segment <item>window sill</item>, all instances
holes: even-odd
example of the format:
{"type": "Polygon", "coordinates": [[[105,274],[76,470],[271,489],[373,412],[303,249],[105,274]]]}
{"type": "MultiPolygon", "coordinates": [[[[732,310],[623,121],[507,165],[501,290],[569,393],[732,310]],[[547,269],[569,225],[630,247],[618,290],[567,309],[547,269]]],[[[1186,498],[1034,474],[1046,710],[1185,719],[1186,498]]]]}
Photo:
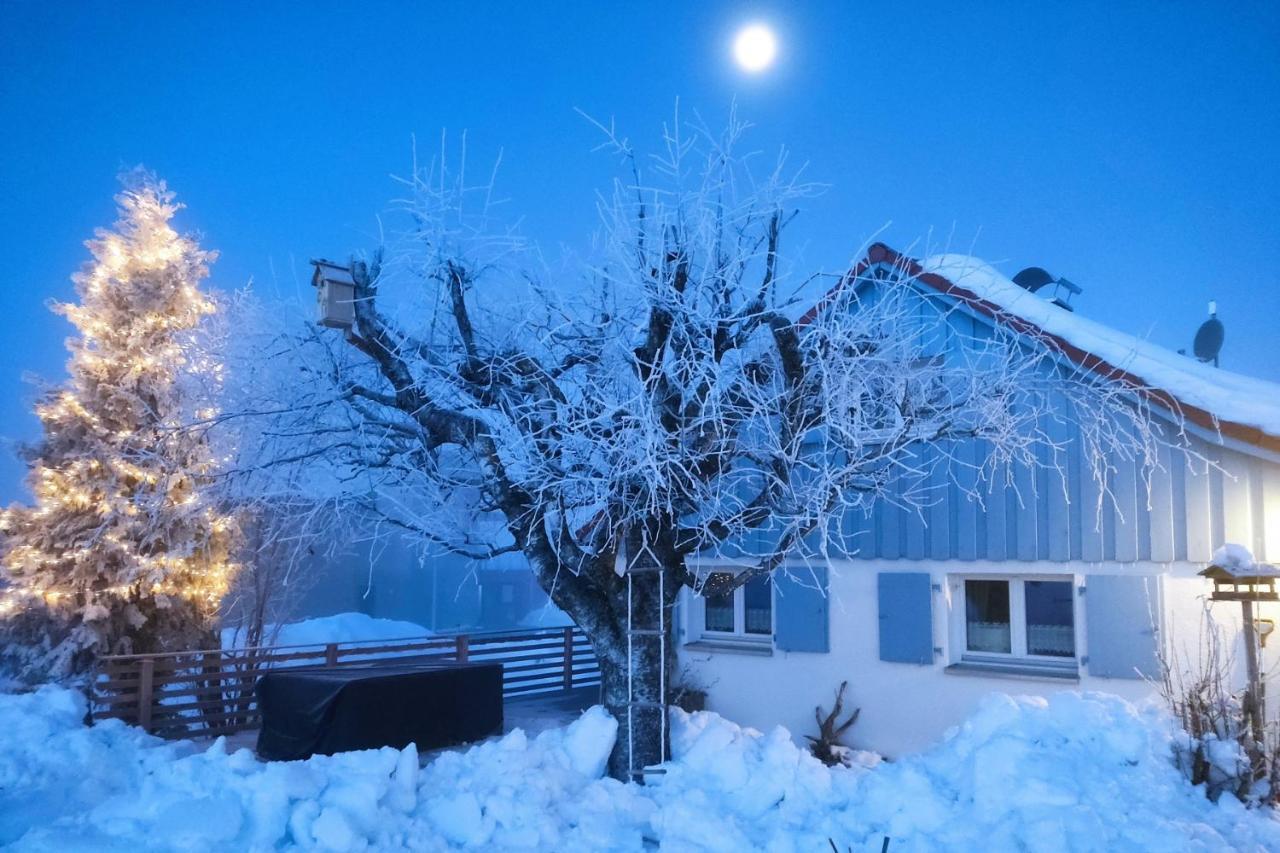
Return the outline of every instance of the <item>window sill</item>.
{"type": "Polygon", "coordinates": [[[975,677],[985,677],[1054,682],[1060,683],[1065,682],[1078,683],[1080,679],[1078,668],[1057,668],[1037,666],[1033,664],[1017,663],[991,663],[964,661],[946,667],[944,671],[953,675],[975,677]]]}
{"type": "Polygon", "coordinates": [[[692,651],[702,651],[760,656],[773,656],[773,647],[771,641],[743,640],[728,638],[710,638],[704,637],[684,644],[684,649],[692,651]]]}

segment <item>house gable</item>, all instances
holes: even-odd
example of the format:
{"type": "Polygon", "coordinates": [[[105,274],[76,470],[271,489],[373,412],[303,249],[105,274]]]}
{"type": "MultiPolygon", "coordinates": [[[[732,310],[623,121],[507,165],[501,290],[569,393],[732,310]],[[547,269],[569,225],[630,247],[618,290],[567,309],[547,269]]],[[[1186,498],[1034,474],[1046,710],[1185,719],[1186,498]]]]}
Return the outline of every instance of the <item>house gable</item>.
{"type": "MultiPolygon", "coordinates": [[[[991,444],[977,439],[945,441],[921,448],[918,468],[929,472],[926,482],[903,472],[886,497],[877,501],[865,512],[850,512],[844,531],[858,558],[884,560],[945,560],[1133,562],[1204,562],[1224,542],[1238,542],[1274,561],[1280,553],[1280,497],[1280,469],[1261,429],[1217,421],[1201,409],[1192,408],[1062,339],[1048,339],[1059,356],[1057,368],[1066,372],[1095,371],[1143,390],[1172,435],[1176,410],[1193,425],[1182,447],[1161,447],[1158,468],[1147,471],[1140,460],[1112,458],[1102,488],[1081,456],[1083,440],[1069,411],[1047,419],[1042,426],[1063,449],[1054,460],[1050,447],[1039,447],[1040,465],[995,469],[979,484],[976,470],[991,453],[991,444]],[[925,497],[922,509],[905,508],[922,502],[904,497],[909,490],[925,497]]],[[[959,290],[943,277],[911,267],[887,248],[874,250],[843,285],[854,287],[862,304],[878,299],[883,288],[903,288],[919,299],[922,326],[943,319],[941,334],[926,342],[927,354],[951,359],[963,357],[963,349],[988,339],[999,322],[1031,336],[1028,347],[1045,342],[1044,334],[998,307],[959,290]]],[[[830,296],[805,317],[809,319],[832,304],[830,296]]]]}
{"type": "Polygon", "coordinates": [[[1003,279],[976,259],[945,255],[925,262],[931,269],[881,243],[872,244],[865,257],[830,292],[799,319],[802,324],[812,321],[850,287],[863,288],[871,281],[902,278],[963,305],[969,313],[1007,327],[1046,346],[1074,366],[1124,384],[1165,410],[1179,413],[1186,422],[1216,437],[1240,443],[1247,453],[1256,448],[1275,458],[1280,457],[1280,394],[1275,385],[1204,366],[1127,335],[1112,331],[1099,337],[1097,323],[1092,334],[1067,334],[1063,319],[1071,315],[1007,282],[994,289],[987,280],[1003,279]],[[1013,310],[990,293],[982,293],[987,290],[1014,290],[1022,298],[1018,310],[1013,310]],[[1122,346],[1106,345],[1104,354],[1079,342],[1107,343],[1102,338],[1113,338],[1122,346]]]}

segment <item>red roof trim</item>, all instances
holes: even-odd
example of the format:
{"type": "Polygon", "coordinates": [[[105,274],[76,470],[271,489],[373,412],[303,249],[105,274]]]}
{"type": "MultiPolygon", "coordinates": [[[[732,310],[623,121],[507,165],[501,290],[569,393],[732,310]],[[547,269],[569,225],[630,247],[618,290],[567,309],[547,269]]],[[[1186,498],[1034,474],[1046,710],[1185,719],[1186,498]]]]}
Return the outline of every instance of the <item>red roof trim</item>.
{"type": "Polygon", "coordinates": [[[883,243],[875,243],[869,248],[866,256],[833,288],[798,321],[802,326],[811,323],[835,298],[846,285],[856,280],[875,264],[887,264],[940,293],[961,301],[977,313],[1048,345],[1080,368],[1126,385],[1156,403],[1170,410],[1179,412],[1190,422],[1207,430],[1280,454],[1280,436],[1273,436],[1254,426],[1220,419],[1205,409],[1186,403],[1165,389],[1152,387],[1139,377],[1124,370],[1023,318],[1018,316],[937,274],[925,271],[915,259],[902,255],[883,243]]]}

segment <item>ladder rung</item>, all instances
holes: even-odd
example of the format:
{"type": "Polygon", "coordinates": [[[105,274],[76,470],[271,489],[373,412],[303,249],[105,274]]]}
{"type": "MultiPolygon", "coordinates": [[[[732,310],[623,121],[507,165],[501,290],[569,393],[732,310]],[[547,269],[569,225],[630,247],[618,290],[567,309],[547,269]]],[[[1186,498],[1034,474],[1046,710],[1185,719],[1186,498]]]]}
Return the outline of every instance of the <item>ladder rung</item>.
{"type": "Polygon", "coordinates": [[[634,777],[641,777],[649,775],[662,775],[667,773],[666,768],[655,767],[654,768],[630,771],[630,775],[634,777]]]}
{"type": "Polygon", "coordinates": [[[662,573],[662,567],[658,566],[634,566],[627,569],[627,574],[662,573]]]}
{"type": "Polygon", "coordinates": [[[660,629],[631,629],[627,632],[633,636],[663,636],[665,632],[660,629]]]}
{"type": "Polygon", "coordinates": [[[650,700],[631,700],[626,703],[629,707],[656,709],[661,709],[667,707],[662,703],[650,700]]]}

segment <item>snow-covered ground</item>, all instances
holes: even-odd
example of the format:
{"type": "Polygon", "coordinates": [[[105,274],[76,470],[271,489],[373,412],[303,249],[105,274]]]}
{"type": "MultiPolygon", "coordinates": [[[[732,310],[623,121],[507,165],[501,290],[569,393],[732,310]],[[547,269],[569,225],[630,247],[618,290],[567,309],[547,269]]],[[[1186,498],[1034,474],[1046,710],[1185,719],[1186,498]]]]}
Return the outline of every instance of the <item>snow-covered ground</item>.
{"type": "MultiPolygon", "coordinates": [[[[279,626],[270,645],[322,645],[328,643],[343,643],[426,637],[433,632],[413,622],[376,618],[357,612],[345,612],[328,616],[312,618],[279,626]]],[[[222,630],[222,648],[233,648],[243,646],[245,640],[234,627],[222,630]]]]}
{"type": "Polygon", "coordinates": [[[567,627],[574,624],[572,619],[563,611],[548,601],[543,605],[532,609],[518,621],[518,627],[530,628],[567,627]]]}
{"type": "Polygon", "coordinates": [[[760,735],[709,713],[676,716],[673,727],[673,758],[667,774],[649,786],[625,785],[601,776],[617,725],[602,709],[593,708],[571,725],[530,738],[518,731],[470,749],[442,754],[422,768],[414,749],[368,751],[287,763],[261,763],[249,752],[160,741],[115,721],[85,728],[83,699],[74,692],[48,687],[27,695],[0,694],[0,842],[20,851],[261,850],[279,848],[329,850],[641,850],[655,842],[676,851],[811,850],[879,850],[884,836],[892,837],[890,850],[1200,851],[1280,849],[1280,823],[1267,811],[1247,811],[1229,796],[1216,806],[1184,782],[1169,760],[1174,734],[1163,721],[1110,696],[1065,694],[1049,700],[992,696],[971,720],[930,751],[871,769],[827,769],[794,745],[784,729],[760,735]]]}

